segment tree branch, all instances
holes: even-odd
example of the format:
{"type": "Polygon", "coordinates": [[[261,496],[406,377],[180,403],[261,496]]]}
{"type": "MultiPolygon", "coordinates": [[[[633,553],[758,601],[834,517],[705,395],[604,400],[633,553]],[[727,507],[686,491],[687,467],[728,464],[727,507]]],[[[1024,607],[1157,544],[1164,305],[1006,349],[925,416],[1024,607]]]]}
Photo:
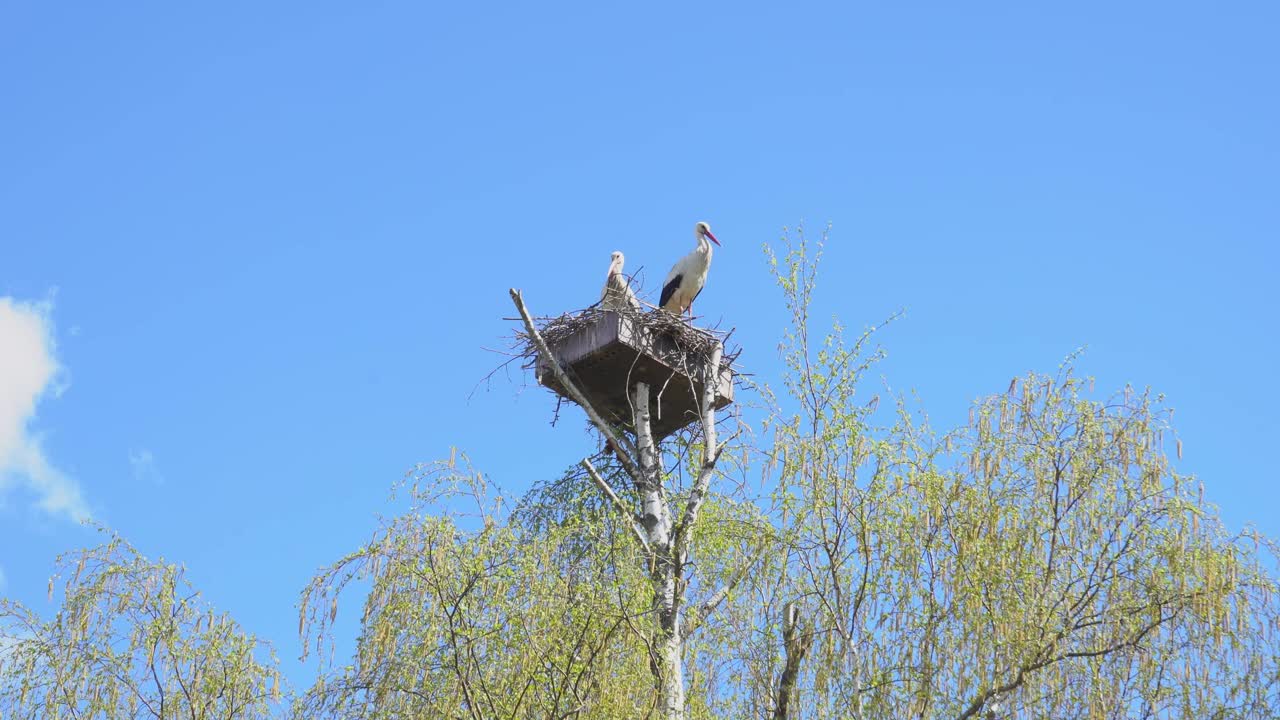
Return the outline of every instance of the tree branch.
{"type": "MultiPolygon", "coordinates": [[[[968,720],[982,710],[988,700],[1016,689],[1024,683],[1028,675],[1045,667],[1066,660],[1080,658],[1090,658],[1108,655],[1128,647],[1136,647],[1150,633],[1172,619],[1177,613],[1176,609],[1172,614],[1166,615],[1162,613],[1155,619],[1146,624],[1130,637],[1123,638],[1109,645],[1091,650],[1066,651],[1056,654],[1052,653],[1020,668],[1013,679],[1002,685],[987,690],[979,694],[960,716],[956,720],[968,720]]],[[[1049,650],[1066,637],[1069,630],[1064,628],[1044,650],[1049,650]]]]}
{"type": "Polygon", "coordinates": [[[597,429],[602,433],[615,452],[624,469],[635,482],[640,482],[641,473],[625,449],[623,442],[611,425],[602,418],[579,388],[574,384],[560,365],[537,329],[523,301],[521,292],[512,287],[509,292],[525,326],[527,332],[559,383],[567,390],[574,402],[581,406],[597,429]]]}
{"type": "Polygon", "coordinates": [[[601,476],[587,457],[580,462],[592,480],[606,497],[610,500],[614,508],[625,521],[633,536],[643,551],[649,553],[650,549],[646,540],[636,521],[634,514],[601,476]]]}
{"type": "Polygon", "coordinates": [[[720,365],[724,346],[718,343],[703,371],[703,389],[700,408],[703,433],[703,457],[698,476],[691,491],[684,514],[678,524],[675,533],[675,546],[677,554],[681,559],[685,558],[689,534],[698,519],[701,506],[705,501],[710,482],[715,470],[716,463],[725,446],[717,444],[717,438],[715,420],[715,400],[718,387],[720,365]]]}
{"type": "Polygon", "coordinates": [[[683,638],[686,639],[693,635],[736,587],[763,555],[767,547],[767,543],[762,542],[754,554],[745,561],[733,572],[724,585],[699,605],[696,612],[683,633],[683,638]]]}
{"type": "Polygon", "coordinates": [[[801,632],[800,611],[794,602],[789,602],[784,606],[783,633],[785,656],[784,668],[780,677],[773,720],[788,720],[792,717],[791,712],[792,702],[798,700],[797,680],[799,676],[801,662],[809,650],[814,640],[814,635],[810,632],[801,632]]]}

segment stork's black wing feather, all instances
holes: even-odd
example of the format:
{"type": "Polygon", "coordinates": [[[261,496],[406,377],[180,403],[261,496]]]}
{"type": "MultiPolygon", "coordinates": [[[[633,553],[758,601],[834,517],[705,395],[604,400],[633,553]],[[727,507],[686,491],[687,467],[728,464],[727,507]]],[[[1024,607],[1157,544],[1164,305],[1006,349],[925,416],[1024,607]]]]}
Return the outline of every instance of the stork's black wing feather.
{"type": "Polygon", "coordinates": [[[672,297],[682,281],[683,274],[676,274],[663,288],[660,295],[659,307],[664,308],[672,297]]]}

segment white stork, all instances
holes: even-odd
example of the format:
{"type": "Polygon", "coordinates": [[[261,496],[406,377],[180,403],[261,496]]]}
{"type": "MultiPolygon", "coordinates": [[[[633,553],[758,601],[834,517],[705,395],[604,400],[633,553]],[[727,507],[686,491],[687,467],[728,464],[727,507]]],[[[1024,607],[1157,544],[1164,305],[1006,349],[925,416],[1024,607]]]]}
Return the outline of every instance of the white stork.
{"type": "Polygon", "coordinates": [[[603,290],[601,296],[601,303],[604,310],[617,310],[625,308],[640,310],[640,304],[623,273],[624,257],[622,251],[614,251],[611,256],[611,261],[603,290]]]}
{"type": "Polygon", "coordinates": [[[664,283],[660,298],[659,307],[672,313],[679,314],[688,311],[692,317],[692,304],[703,288],[705,284],[712,258],[712,250],[711,243],[720,244],[711,231],[709,224],[705,222],[698,222],[695,226],[695,237],[698,243],[694,251],[683,257],[673,266],[664,283]]]}

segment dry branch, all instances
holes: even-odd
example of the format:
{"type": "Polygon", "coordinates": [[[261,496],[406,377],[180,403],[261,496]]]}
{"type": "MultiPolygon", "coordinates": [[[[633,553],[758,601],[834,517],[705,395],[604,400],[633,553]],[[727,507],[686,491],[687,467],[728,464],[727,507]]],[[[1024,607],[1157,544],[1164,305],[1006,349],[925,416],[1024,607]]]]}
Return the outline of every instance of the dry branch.
{"type": "Polygon", "coordinates": [[[687,552],[688,538],[698,520],[699,512],[704,501],[719,457],[725,447],[717,444],[716,423],[714,409],[715,384],[712,378],[720,365],[722,354],[722,348],[718,343],[713,349],[705,370],[703,395],[700,401],[700,416],[703,432],[703,457],[700,469],[682,518],[677,526],[675,540],[677,556],[682,558],[687,552]]]}
{"type": "Polygon", "coordinates": [[[589,459],[585,458],[581,462],[591,479],[610,501],[615,509],[625,521],[642,550],[648,553],[650,549],[644,535],[637,524],[633,513],[599,473],[589,459]]]}
{"type": "MultiPolygon", "coordinates": [[[[569,393],[576,403],[584,409],[595,426],[608,441],[626,472],[632,477],[633,481],[640,482],[640,472],[625,450],[621,439],[615,429],[599,415],[581,391],[557,362],[552,361],[548,364],[561,384],[569,393]]],[[[524,303],[519,291],[513,288],[509,292],[525,326],[527,339],[532,348],[550,358],[554,358],[545,339],[536,326],[524,303]]]]}

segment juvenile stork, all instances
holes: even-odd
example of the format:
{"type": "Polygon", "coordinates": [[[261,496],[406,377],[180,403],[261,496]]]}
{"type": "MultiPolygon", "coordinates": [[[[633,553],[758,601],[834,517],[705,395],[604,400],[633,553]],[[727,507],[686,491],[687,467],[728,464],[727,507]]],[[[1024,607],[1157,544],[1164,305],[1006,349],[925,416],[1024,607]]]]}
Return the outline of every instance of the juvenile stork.
{"type": "Polygon", "coordinates": [[[711,243],[720,244],[711,231],[709,224],[705,222],[698,222],[694,229],[697,246],[693,251],[679,260],[670,271],[664,283],[660,298],[659,307],[675,314],[680,314],[687,310],[692,318],[692,304],[703,288],[705,284],[712,258],[712,250],[711,243]]]}
{"type": "Polygon", "coordinates": [[[623,273],[624,257],[622,251],[614,251],[611,256],[611,261],[601,297],[601,305],[604,310],[617,310],[625,308],[640,310],[640,304],[623,273]]]}

